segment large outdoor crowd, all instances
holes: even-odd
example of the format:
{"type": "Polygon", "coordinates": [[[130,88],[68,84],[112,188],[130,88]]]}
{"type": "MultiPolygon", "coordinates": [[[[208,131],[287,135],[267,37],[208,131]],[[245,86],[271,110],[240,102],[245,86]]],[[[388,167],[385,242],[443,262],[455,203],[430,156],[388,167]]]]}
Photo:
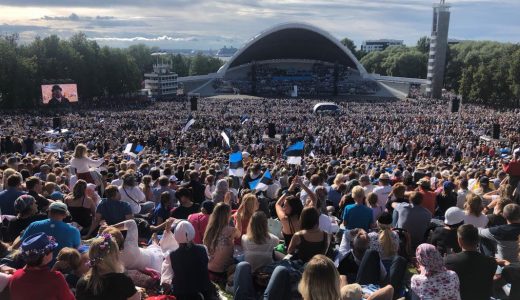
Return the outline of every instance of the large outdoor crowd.
{"type": "Polygon", "coordinates": [[[315,114],[311,110],[318,100],[298,99],[199,99],[198,110],[190,112],[186,101],[57,111],[54,116],[61,116],[61,128],[52,128],[52,115],[35,112],[4,111],[0,120],[0,207],[1,211],[0,276],[0,299],[215,299],[230,297],[237,299],[283,299],[326,300],[353,299],[436,299],[441,300],[520,299],[519,237],[520,233],[520,116],[518,111],[463,105],[459,113],[450,113],[448,103],[431,99],[338,101],[341,113],[315,114]],[[284,151],[299,140],[305,143],[301,165],[288,164],[284,151]],[[241,151],[244,176],[232,176],[237,170],[230,172],[229,155],[241,151]],[[501,139],[488,138],[494,123],[500,124],[501,139]],[[268,137],[268,123],[275,124],[276,136],[268,137]],[[196,123],[183,131],[189,115],[196,123]],[[223,130],[230,139],[229,144],[221,134],[223,130]]]}

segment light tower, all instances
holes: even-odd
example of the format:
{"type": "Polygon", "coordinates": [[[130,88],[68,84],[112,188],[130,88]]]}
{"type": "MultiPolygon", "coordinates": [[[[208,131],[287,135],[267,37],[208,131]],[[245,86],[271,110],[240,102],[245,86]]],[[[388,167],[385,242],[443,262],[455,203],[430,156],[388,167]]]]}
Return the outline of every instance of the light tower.
{"type": "Polygon", "coordinates": [[[445,69],[447,49],[448,45],[448,35],[450,16],[449,5],[445,3],[445,0],[440,0],[440,4],[434,4],[433,9],[433,13],[432,32],[430,42],[430,48],[427,71],[427,79],[428,81],[426,89],[426,93],[429,97],[436,98],[441,98],[442,92],[445,69]]]}

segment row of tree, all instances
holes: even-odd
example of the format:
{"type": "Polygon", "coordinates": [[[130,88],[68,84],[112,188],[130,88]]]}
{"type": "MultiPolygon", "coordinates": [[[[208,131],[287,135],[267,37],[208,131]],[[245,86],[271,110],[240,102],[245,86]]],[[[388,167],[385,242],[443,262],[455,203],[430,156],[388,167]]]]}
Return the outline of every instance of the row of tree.
{"type": "MultiPolygon", "coordinates": [[[[57,80],[68,80],[78,84],[78,93],[83,100],[104,96],[116,96],[134,92],[142,88],[144,73],[151,71],[155,58],[149,55],[158,50],[144,45],[136,45],[123,49],[118,48],[102,47],[94,41],[88,40],[84,34],[79,33],[67,40],[61,39],[54,35],[44,38],[37,38],[31,43],[24,45],[18,43],[18,37],[14,35],[0,37],[0,107],[6,108],[21,107],[31,107],[39,102],[41,96],[40,85],[46,82],[51,83],[57,80]]],[[[223,63],[220,59],[198,54],[194,56],[171,55],[163,60],[170,63],[179,76],[197,75],[206,74],[217,71],[223,63]]]]}
{"type": "MultiPolygon", "coordinates": [[[[447,89],[461,95],[466,102],[497,106],[497,107],[512,106],[518,107],[520,99],[520,44],[503,43],[487,41],[464,41],[457,44],[450,45],[448,49],[444,84],[447,89]]],[[[343,44],[348,47],[364,66],[368,72],[391,76],[418,78],[425,78],[427,73],[427,67],[429,47],[429,41],[428,37],[422,37],[414,47],[400,46],[391,46],[382,51],[367,53],[357,50],[353,42],[348,39],[342,40],[343,44]]]]}

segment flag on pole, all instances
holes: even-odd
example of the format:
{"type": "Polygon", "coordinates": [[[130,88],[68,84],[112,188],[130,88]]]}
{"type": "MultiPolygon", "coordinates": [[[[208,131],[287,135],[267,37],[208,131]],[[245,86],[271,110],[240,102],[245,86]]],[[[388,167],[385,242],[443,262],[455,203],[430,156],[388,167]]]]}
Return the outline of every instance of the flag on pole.
{"type": "Polygon", "coordinates": [[[186,132],[195,122],[195,119],[190,115],[188,118],[188,120],[185,125],[182,129],[182,132],[186,132]]]}
{"type": "Polygon", "coordinates": [[[133,143],[128,143],[130,144],[127,144],[123,152],[123,153],[133,157],[137,157],[138,154],[144,150],[144,148],[142,145],[133,143]]]}
{"type": "Polygon", "coordinates": [[[229,159],[229,174],[230,176],[243,177],[245,174],[243,166],[243,162],[242,153],[241,151],[230,154],[229,159]]]}
{"type": "Polygon", "coordinates": [[[272,176],[269,170],[267,170],[255,185],[254,190],[259,191],[266,191],[268,188],[269,184],[271,184],[272,176]]]}
{"type": "Polygon", "coordinates": [[[246,123],[246,122],[250,120],[249,116],[245,115],[242,116],[240,121],[242,125],[246,123]]]}
{"type": "Polygon", "coordinates": [[[287,162],[290,164],[299,165],[301,165],[302,157],[304,153],[304,142],[300,141],[288,147],[284,153],[284,154],[287,158],[287,162]]]}
{"type": "Polygon", "coordinates": [[[226,133],[226,130],[223,130],[221,133],[221,135],[226,143],[227,143],[228,147],[230,147],[231,149],[230,143],[230,139],[228,133],[226,133]]]}

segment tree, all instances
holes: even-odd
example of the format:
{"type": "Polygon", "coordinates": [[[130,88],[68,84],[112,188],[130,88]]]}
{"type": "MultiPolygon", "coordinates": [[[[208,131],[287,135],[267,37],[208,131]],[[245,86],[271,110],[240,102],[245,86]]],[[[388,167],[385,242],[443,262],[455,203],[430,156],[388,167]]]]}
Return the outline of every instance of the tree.
{"type": "Polygon", "coordinates": [[[416,47],[418,51],[425,54],[429,53],[430,42],[430,38],[426,36],[422,36],[417,42],[416,47]]]}

